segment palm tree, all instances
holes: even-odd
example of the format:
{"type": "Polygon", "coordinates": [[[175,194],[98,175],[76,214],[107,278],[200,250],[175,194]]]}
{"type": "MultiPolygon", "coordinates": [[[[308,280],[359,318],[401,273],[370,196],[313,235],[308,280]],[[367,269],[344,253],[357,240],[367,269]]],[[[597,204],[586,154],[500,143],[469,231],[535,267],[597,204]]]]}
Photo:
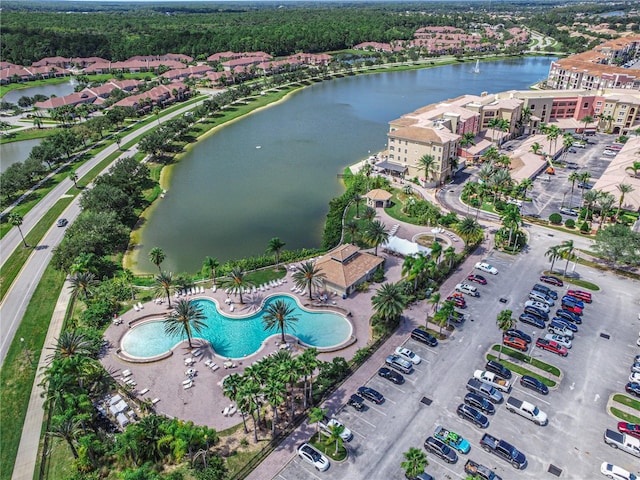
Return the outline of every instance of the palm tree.
{"type": "Polygon", "coordinates": [[[154,295],[157,297],[166,296],[168,303],[168,307],[171,308],[171,297],[175,290],[174,281],[172,273],[162,272],[155,277],[155,284],[154,295]]]}
{"type": "Polygon", "coordinates": [[[319,432],[319,422],[323,421],[328,413],[328,409],[324,409],[317,407],[312,407],[309,414],[309,420],[308,418],[309,423],[316,423],[316,434],[320,433],[319,432]]]}
{"type": "Polygon", "coordinates": [[[24,248],[28,248],[29,246],[26,242],[25,238],[22,231],[20,227],[23,223],[23,216],[16,212],[11,212],[8,216],[9,223],[13,226],[17,227],[23,242],[24,246],[24,248]]]}
{"type": "Polygon", "coordinates": [[[589,123],[592,123],[594,119],[593,118],[591,115],[585,115],[587,116],[583,117],[582,122],[584,123],[583,138],[583,139],[586,138],[586,129],[589,123]]]}
{"type": "Polygon", "coordinates": [[[286,387],[284,383],[275,378],[273,378],[266,383],[263,390],[263,394],[266,401],[271,405],[273,414],[272,425],[272,437],[275,438],[276,430],[276,425],[278,422],[278,408],[286,399],[285,392],[286,394],[286,387]]]}
{"type": "Polygon", "coordinates": [[[492,163],[486,163],[479,169],[478,174],[479,179],[484,183],[486,183],[493,174],[495,169],[492,163]]]}
{"type": "MultiPolygon", "coordinates": [[[[234,373],[224,378],[222,385],[223,387],[223,394],[229,398],[233,401],[239,403],[239,395],[243,382],[242,376],[236,373],[234,373]]],[[[243,421],[244,433],[247,434],[248,430],[246,425],[245,410],[239,409],[243,421]]]]}
{"type": "Polygon", "coordinates": [[[571,183],[571,200],[570,207],[572,206],[572,202],[575,184],[575,182],[579,180],[580,179],[580,175],[579,173],[574,171],[568,177],[568,181],[572,182],[571,183]]]}
{"type": "Polygon", "coordinates": [[[272,303],[268,304],[263,315],[263,322],[265,330],[271,330],[276,328],[280,331],[282,343],[286,343],[285,333],[285,329],[296,331],[292,323],[299,321],[296,316],[292,315],[296,310],[293,305],[289,304],[283,300],[279,299],[272,303]]]}
{"type": "Polygon", "coordinates": [[[424,169],[425,179],[425,184],[429,183],[429,176],[433,177],[433,172],[435,172],[436,161],[434,155],[426,154],[418,159],[418,166],[424,169]]]}
{"type": "Polygon", "coordinates": [[[423,473],[428,463],[426,454],[420,449],[411,446],[408,451],[403,453],[405,460],[401,464],[401,468],[405,469],[406,478],[415,478],[421,473],[423,473]]]}
{"type": "Polygon", "coordinates": [[[75,459],[79,458],[78,452],[75,444],[78,438],[82,433],[80,422],[73,417],[58,416],[54,416],[51,428],[47,433],[49,436],[64,439],[68,444],[75,459]]]}
{"type": "Polygon", "coordinates": [[[476,145],[475,138],[475,134],[472,132],[465,132],[459,142],[460,146],[464,148],[466,148],[471,145],[476,145]]]}
{"type": "Polygon", "coordinates": [[[276,268],[279,268],[280,252],[286,244],[277,237],[273,237],[269,242],[267,248],[267,253],[275,253],[276,264],[276,268]]]}
{"type": "Polygon", "coordinates": [[[74,330],[67,330],[62,332],[55,344],[53,358],[57,359],[62,358],[72,358],[77,355],[84,356],[92,355],[92,343],[85,335],[74,330]]]}
{"type": "MultiPolygon", "coordinates": [[[[441,294],[440,292],[436,292],[431,295],[428,301],[428,303],[432,305],[432,312],[435,313],[439,310],[439,304],[441,300],[441,294]]],[[[427,325],[426,325],[428,328],[428,320],[429,316],[427,313],[427,325]]]]}
{"type": "MultiPolygon", "coordinates": [[[[496,323],[503,336],[510,329],[514,328],[516,321],[512,316],[513,311],[509,310],[502,310],[497,316],[496,323]]],[[[499,359],[501,358],[502,348],[502,341],[499,351],[499,359]]]]}
{"type": "Polygon", "coordinates": [[[328,425],[329,435],[325,442],[329,445],[335,442],[335,455],[337,455],[339,448],[343,445],[343,440],[341,436],[345,429],[345,425],[339,424],[341,425],[328,425]]]}
{"type": "Polygon", "coordinates": [[[155,247],[150,250],[149,254],[149,258],[152,263],[157,266],[158,269],[161,274],[160,264],[164,261],[166,257],[164,252],[161,248],[157,247],[155,247]]]}
{"type": "Polygon", "coordinates": [[[100,283],[92,272],[75,272],[69,279],[70,284],[70,288],[72,292],[72,295],[75,299],[79,293],[83,293],[85,300],[88,300],[92,288],[100,283]]]}
{"type": "Polygon", "coordinates": [[[375,218],[376,214],[376,210],[374,208],[367,206],[364,210],[362,217],[366,220],[371,221],[375,218]]]}
{"type": "Polygon", "coordinates": [[[455,260],[457,255],[454,247],[450,246],[451,247],[446,248],[443,253],[445,259],[448,263],[449,267],[449,269],[452,268],[453,263],[455,260]]]}
{"type": "Polygon", "coordinates": [[[509,228],[509,234],[508,245],[511,246],[511,244],[514,228],[517,230],[520,225],[522,220],[520,214],[519,208],[515,205],[509,204],[501,215],[502,223],[506,228],[509,228]]]}
{"type": "Polygon", "coordinates": [[[562,246],[560,245],[556,245],[551,247],[545,252],[545,257],[549,257],[550,261],[552,262],[551,265],[550,272],[553,272],[554,265],[556,260],[562,258],[562,251],[561,253],[562,246]]]}
{"type": "Polygon", "coordinates": [[[633,186],[628,184],[621,183],[616,186],[617,188],[620,192],[620,197],[619,201],[618,208],[615,218],[617,223],[617,221],[618,221],[622,205],[624,201],[625,194],[629,193],[635,190],[633,186]]]}
{"type": "Polygon", "coordinates": [[[350,242],[354,244],[356,243],[356,241],[355,237],[359,227],[358,223],[354,220],[350,220],[345,224],[345,228],[349,231],[350,235],[350,242]]]}
{"type": "Polygon", "coordinates": [[[632,172],[632,176],[637,177],[640,171],[640,161],[634,161],[631,165],[625,168],[625,171],[630,172],[632,172]]]}
{"type": "Polygon", "coordinates": [[[352,201],[355,203],[356,207],[356,213],[355,217],[356,219],[359,218],[359,207],[363,200],[363,197],[361,196],[356,192],[353,194],[352,201]]]}
{"type": "Polygon", "coordinates": [[[533,185],[533,180],[529,179],[531,178],[526,178],[521,181],[519,187],[520,185],[521,190],[523,193],[522,199],[526,201],[526,196],[529,189],[531,189],[533,185]]]}
{"type": "Polygon", "coordinates": [[[239,295],[239,301],[241,305],[243,302],[242,294],[245,288],[253,286],[253,283],[246,279],[246,273],[240,267],[234,266],[228,276],[228,278],[223,282],[223,286],[229,289],[230,292],[239,295]]]}
{"type": "Polygon", "coordinates": [[[492,142],[496,143],[495,142],[495,133],[497,129],[498,131],[498,127],[500,120],[498,117],[493,117],[495,118],[490,119],[487,124],[488,128],[492,129],[492,142]]]}
{"type": "Polygon", "coordinates": [[[79,178],[76,172],[75,171],[71,171],[68,176],[69,179],[72,180],[76,189],[78,188],[77,183],[77,182],[79,178]]]}
{"type": "MultiPolygon", "coordinates": [[[[582,184],[586,184],[589,183],[589,179],[591,178],[591,173],[587,171],[585,171],[579,175],[579,180],[582,184]]],[[[581,200],[582,202],[582,200],[586,189],[582,187],[581,200]]]]}
{"type": "Polygon", "coordinates": [[[375,221],[370,222],[365,229],[363,236],[366,242],[375,247],[374,255],[377,256],[377,252],[378,246],[387,242],[389,237],[389,234],[384,225],[384,224],[377,220],[373,220],[375,221]]]}
{"type": "Polygon", "coordinates": [[[312,287],[320,288],[323,285],[326,275],[316,268],[315,263],[310,261],[307,261],[297,267],[292,276],[296,286],[299,288],[308,289],[310,299],[312,299],[312,287]]]}
{"type": "Polygon", "coordinates": [[[203,265],[203,267],[210,271],[213,286],[216,286],[216,271],[217,269],[220,265],[219,261],[214,257],[206,256],[203,265]]]}
{"type": "Polygon", "coordinates": [[[372,298],[372,304],[377,315],[381,316],[387,323],[398,318],[402,313],[406,307],[407,299],[403,294],[398,284],[392,283],[385,283],[380,287],[372,298]]]}
{"type": "Polygon", "coordinates": [[[193,332],[199,333],[208,325],[203,321],[206,318],[201,308],[193,302],[189,300],[181,299],[176,304],[173,311],[168,314],[164,320],[164,329],[166,334],[172,336],[187,336],[189,347],[192,348],[192,342],[193,332]]]}
{"type": "Polygon", "coordinates": [[[466,218],[457,224],[455,228],[457,233],[464,239],[466,243],[473,243],[480,240],[483,236],[483,231],[481,226],[474,219],[470,218],[466,218]]]}
{"type": "Polygon", "coordinates": [[[531,146],[531,151],[535,154],[537,155],[542,150],[542,146],[537,142],[534,142],[531,146]]]}
{"type": "Polygon", "coordinates": [[[615,203],[615,198],[612,194],[605,192],[601,192],[598,197],[598,204],[600,208],[600,212],[601,216],[599,225],[598,229],[601,229],[608,214],[611,209],[615,203]]]}
{"type": "Polygon", "coordinates": [[[443,249],[442,245],[437,241],[435,241],[430,245],[431,250],[431,254],[432,258],[434,258],[437,264],[439,264],[443,249]]]}
{"type": "Polygon", "coordinates": [[[589,190],[583,194],[583,200],[582,198],[583,203],[586,207],[585,218],[587,221],[589,218],[589,211],[591,207],[595,204],[599,196],[599,192],[595,190],[589,190]]]}
{"type": "Polygon", "coordinates": [[[312,391],[313,385],[313,374],[320,364],[320,362],[317,357],[318,353],[317,349],[312,347],[304,350],[302,354],[296,357],[300,372],[303,376],[304,390],[304,402],[303,409],[307,409],[309,400],[313,401],[312,391]]]}
{"type": "Polygon", "coordinates": [[[527,106],[523,108],[521,112],[521,116],[520,120],[521,126],[529,126],[531,118],[533,114],[533,113],[530,107],[527,106]]]}
{"type": "Polygon", "coordinates": [[[574,244],[573,240],[567,240],[562,242],[561,246],[560,251],[563,257],[566,257],[567,260],[564,271],[563,276],[566,276],[568,265],[573,253],[574,249],[574,244]]]}
{"type": "Polygon", "coordinates": [[[455,312],[455,305],[453,301],[449,300],[445,300],[440,308],[436,312],[433,318],[438,325],[440,329],[440,335],[442,335],[442,328],[448,323],[450,318],[455,312]]]}

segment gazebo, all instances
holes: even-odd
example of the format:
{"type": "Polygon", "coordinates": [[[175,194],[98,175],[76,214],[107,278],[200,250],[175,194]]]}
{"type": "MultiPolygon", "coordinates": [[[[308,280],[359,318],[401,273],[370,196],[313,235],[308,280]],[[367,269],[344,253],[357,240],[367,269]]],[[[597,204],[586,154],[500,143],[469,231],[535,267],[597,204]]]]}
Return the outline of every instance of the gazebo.
{"type": "Polygon", "coordinates": [[[367,198],[367,205],[374,208],[386,208],[391,206],[391,202],[390,202],[392,195],[391,193],[381,189],[374,189],[370,191],[364,196],[367,198]]]}

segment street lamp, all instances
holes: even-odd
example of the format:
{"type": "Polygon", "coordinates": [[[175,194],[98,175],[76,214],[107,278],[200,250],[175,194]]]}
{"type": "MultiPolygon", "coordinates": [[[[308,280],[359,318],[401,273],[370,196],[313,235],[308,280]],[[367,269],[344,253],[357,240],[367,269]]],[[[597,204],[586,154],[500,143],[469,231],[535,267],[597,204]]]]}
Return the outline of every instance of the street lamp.
{"type": "Polygon", "coordinates": [[[529,363],[532,364],[533,358],[534,346],[533,342],[535,341],[536,332],[534,330],[532,333],[532,342],[531,349],[529,357],[530,359],[529,363]]]}
{"type": "Polygon", "coordinates": [[[26,356],[30,364],[32,364],[29,350],[26,348],[25,344],[25,340],[22,336],[20,339],[20,340],[24,355],[26,356]]]}

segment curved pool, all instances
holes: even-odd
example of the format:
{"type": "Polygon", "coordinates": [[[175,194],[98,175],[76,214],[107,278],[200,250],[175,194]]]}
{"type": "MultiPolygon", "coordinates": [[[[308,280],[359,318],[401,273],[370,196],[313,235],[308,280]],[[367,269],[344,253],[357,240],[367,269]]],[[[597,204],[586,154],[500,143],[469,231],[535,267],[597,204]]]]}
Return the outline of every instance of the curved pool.
{"type": "MultiPolygon", "coordinates": [[[[352,327],[349,321],[343,316],[333,312],[304,310],[293,297],[286,295],[274,295],[266,299],[260,311],[250,316],[238,318],[230,318],[219,312],[215,302],[205,299],[192,300],[203,310],[206,325],[200,334],[196,334],[193,338],[201,338],[209,342],[218,355],[230,358],[239,358],[251,355],[258,351],[265,339],[272,335],[281,333],[276,329],[265,330],[262,321],[263,312],[268,305],[278,300],[283,300],[294,308],[292,315],[299,319],[293,323],[293,329],[285,330],[285,334],[296,336],[302,343],[315,347],[323,348],[337,346],[349,339],[352,333],[352,327]]],[[[169,336],[165,334],[163,320],[158,319],[145,322],[135,326],[125,334],[121,341],[121,350],[128,356],[136,358],[150,358],[158,356],[169,351],[182,341],[186,340],[186,336],[169,336]]]]}

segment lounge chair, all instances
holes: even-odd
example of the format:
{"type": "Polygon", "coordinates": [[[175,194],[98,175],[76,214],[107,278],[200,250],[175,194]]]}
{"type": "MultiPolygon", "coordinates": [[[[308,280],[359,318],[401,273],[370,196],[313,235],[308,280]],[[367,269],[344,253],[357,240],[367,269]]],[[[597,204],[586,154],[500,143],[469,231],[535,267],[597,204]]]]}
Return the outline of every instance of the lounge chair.
{"type": "Polygon", "coordinates": [[[212,291],[215,293],[217,290],[217,285],[215,285],[212,287],[212,291]]]}
{"type": "Polygon", "coordinates": [[[140,395],[143,395],[149,392],[149,388],[146,388],[140,391],[140,395]]]}
{"type": "Polygon", "coordinates": [[[194,385],[192,381],[189,381],[189,383],[183,385],[183,389],[185,389],[185,390],[190,388],[194,385]]]}
{"type": "Polygon", "coordinates": [[[188,380],[185,380],[181,383],[184,385],[186,385],[193,382],[192,381],[191,379],[186,379],[188,380]]]}
{"type": "Polygon", "coordinates": [[[210,367],[213,363],[214,362],[210,359],[204,362],[205,366],[210,367]]]}
{"type": "Polygon", "coordinates": [[[196,357],[200,356],[202,353],[203,352],[199,349],[197,349],[191,353],[194,355],[192,356],[196,357]]]}
{"type": "Polygon", "coordinates": [[[141,311],[144,307],[142,303],[143,302],[138,302],[138,306],[141,311]]]}
{"type": "Polygon", "coordinates": [[[297,288],[295,285],[291,287],[290,291],[294,292],[298,289],[297,288]]]}
{"type": "Polygon", "coordinates": [[[305,288],[300,292],[298,293],[302,296],[306,294],[306,288],[305,288]]]}
{"type": "Polygon", "coordinates": [[[213,363],[211,367],[212,371],[214,371],[214,372],[220,368],[217,364],[213,363]]]}
{"type": "Polygon", "coordinates": [[[122,371],[122,375],[123,377],[127,377],[132,375],[132,372],[131,371],[127,369],[127,370],[122,371]]]}
{"type": "Polygon", "coordinates": [[[156,397],[156,398],[153,399],[152,402],[153,405],[157,404],[160,400],[160,399],[156,397]]]}
{"type": "Polygon", "coordinates": [[[224,417],[228,416],[230,408],[231,407],[225,407],[222,413],[224,417]]]}
{"type": "Polygon", "coordinates": [[[229,407],[228,416],[233,416],[233,415],[237,410],[236,406],[232,404],[229,407]]]}
{"type": "Polygon", "coordinates": [[[234,304],[230,304],[230,309],[229,307],[230,312],[233,312],[234,310],[234,304]]]}
{"type": "Polygon", "coordinates": [[[192,359],[194,358],[189,357],[184,360],[185,365],[188,366],[192,365],[192,364],[196,362],[192,359]]]}
{"type": "Polygon", "coordinates": [[[137,304],[134,304],[133,307],[136,312],[139,312],[140,310],[140,309],[137,304]]]}

